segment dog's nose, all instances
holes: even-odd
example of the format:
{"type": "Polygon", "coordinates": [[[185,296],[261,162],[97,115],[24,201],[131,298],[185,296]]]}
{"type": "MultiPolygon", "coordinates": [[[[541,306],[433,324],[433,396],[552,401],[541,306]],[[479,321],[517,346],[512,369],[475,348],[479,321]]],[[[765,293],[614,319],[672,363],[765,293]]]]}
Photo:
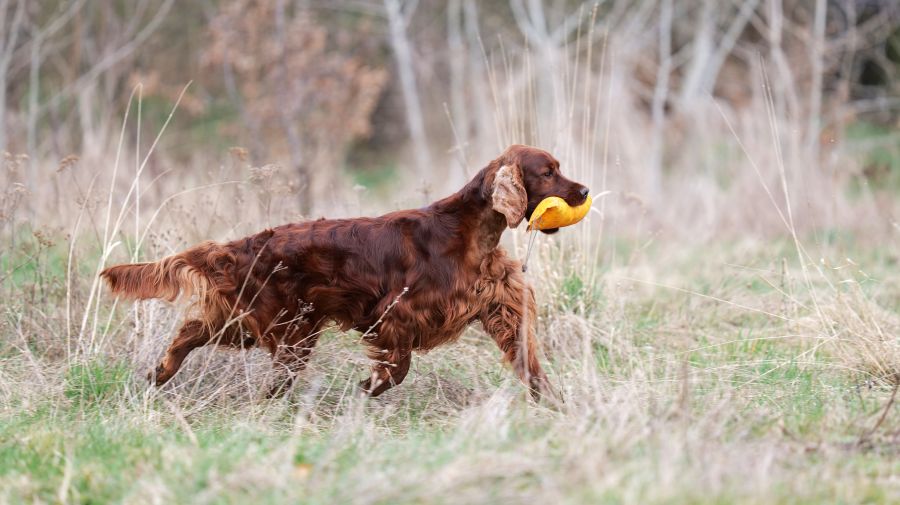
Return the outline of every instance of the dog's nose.
{"type": "Polygon", "coordinates": [[[588,196],[590,190],[586,187],[582,187],[582,188],[580,191],[581,196],[583,197],[587,197],[587,194],[588,196]]]}

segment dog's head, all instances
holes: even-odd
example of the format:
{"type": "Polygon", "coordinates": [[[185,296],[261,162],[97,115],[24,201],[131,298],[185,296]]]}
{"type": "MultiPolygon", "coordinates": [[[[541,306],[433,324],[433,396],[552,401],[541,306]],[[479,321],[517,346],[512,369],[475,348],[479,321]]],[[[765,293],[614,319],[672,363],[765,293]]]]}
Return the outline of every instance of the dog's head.
{"type": "MultiPolygon", "coordinates": [[[[543,199],[552,196],[560,197],[573,207],[584,203],[589,192],[588,188],[563,176],[560,171],[560,164],[554,157],[544,150],[524,145],[512,145],[496,160],[491,164],[496,167],[491,186],[491,200],[493,209],[505,216],[509,227],[514,229],[524,219],[529,219],[537,206],[543,199]]],[[[555,233],[559,228],[540,230],[546,233],[555,233]]]]}

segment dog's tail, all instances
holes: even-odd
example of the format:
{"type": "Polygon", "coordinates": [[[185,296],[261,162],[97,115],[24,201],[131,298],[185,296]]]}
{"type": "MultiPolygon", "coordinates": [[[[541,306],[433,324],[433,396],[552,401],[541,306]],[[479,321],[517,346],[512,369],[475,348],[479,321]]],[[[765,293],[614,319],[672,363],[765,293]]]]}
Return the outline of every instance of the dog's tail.
{"type": "Polygon", "coordinates": [[[197,295],[201,305],[212,301],[216,305],[221,305],[221,298],[214,282],[205,271],[204,265],[210,265],[214,256],[222,256],[215,253],[222,247],[210,241],[183,252],[155,262],[124,264],[110,267],[101,272],[100,276],[107,282],[113,294],[134,299],[146,299],[157,298],[173,301],[182,295],[186,296],[197,295]]]}

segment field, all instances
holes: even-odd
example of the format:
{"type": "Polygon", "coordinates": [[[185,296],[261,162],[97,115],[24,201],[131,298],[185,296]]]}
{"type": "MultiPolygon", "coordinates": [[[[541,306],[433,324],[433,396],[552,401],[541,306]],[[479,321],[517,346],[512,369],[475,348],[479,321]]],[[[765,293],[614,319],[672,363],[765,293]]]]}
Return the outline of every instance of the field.
{"type": "Polygon", "coordinates": [[[329,332],[317,348],[310,368],[290,395],[278,400],[263,399],[269,358],[260,352],[195,352],[173,382],[160,390],[148,386],[143,376],[167,343],[179,312],[161,301],[114,305],[111,299],[89,302],[98,254],[76,257],[67,244],[38,233],[21,240],[4,281],[0,441],[0,502],[153,503],[523,503],[729,503],[891,503],[900,498],[900,418],[895,397],[898,380],[897,249],[844,238],[745,240],[679,247],[609,237],[599,250],[585,251],[571,235],[541,240],[528,274],[538,293],[544,360],[562,401],[535,404],[501,361],[498,350],[475,326],[458,343],[416,357],[408,381],[377,399],[361,399],[355,387],[367,370],[358,335],[329,332]]]}
{"type": "MultiPolygon", "coordinates": [[[[689,503],[900,503],[900,11],[890,2],[815,0],[656,1],[258,1],[93,0],[86,2],[0,0],[0,503],[273,503],[348,504],[689,503]],[[540,146],[560,160],[563,174],[592,188],[594,207],[582,223],[536,239],[525,276],[536,291],[541,360],[558,397],[533,401],[479,325],[470,327],[458,342],[416,355],[406,382],[375,399],[363,398],[356,386],[369,369],[359,333],[326,329],[302,378],[284,398],[267,399],[273,369],[265,352],[198,349],[164,388],[151,387],[146,380],[188,310],[189,300],[132,302],[113,298],[97,276],[109,264],[159,259],[203,240],[229,240],[296,219],[357,216],[420,206],[453,192],[513,142],[540,146]]],[[[522,227],[506,231],[501,243],[512,256],[524,259],[530,236],[522,227]]]]}

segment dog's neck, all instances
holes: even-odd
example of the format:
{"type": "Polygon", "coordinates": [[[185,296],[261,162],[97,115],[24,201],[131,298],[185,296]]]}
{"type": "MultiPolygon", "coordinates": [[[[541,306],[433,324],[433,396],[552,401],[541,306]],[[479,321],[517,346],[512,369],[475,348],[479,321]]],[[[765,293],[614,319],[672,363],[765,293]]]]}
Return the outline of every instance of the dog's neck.
{"type": "Polygon", "coordinates": [[[490,198],[490,190],[487,186],[489,173],[493,168],[489,166],[482,170],[459,191],[433,204],[437,211],[455,215],[461,218],[459,224],[475,232],[470,234],[471,242],[468,246],[470,251],[479,261],[498,247],[500,239],[507,226],[506,218],[500,213],[494,210],[490,198]]]}
{"type": "Polygon", "coordinates": [[[479,233],[474,234],[472,246],[475,250],[479,258],[482,258],[498,247],[500,239],[507,226],[506,218],[501,214],[495,211],[489,205],[478,218],[478,225],[479,233]]]}

